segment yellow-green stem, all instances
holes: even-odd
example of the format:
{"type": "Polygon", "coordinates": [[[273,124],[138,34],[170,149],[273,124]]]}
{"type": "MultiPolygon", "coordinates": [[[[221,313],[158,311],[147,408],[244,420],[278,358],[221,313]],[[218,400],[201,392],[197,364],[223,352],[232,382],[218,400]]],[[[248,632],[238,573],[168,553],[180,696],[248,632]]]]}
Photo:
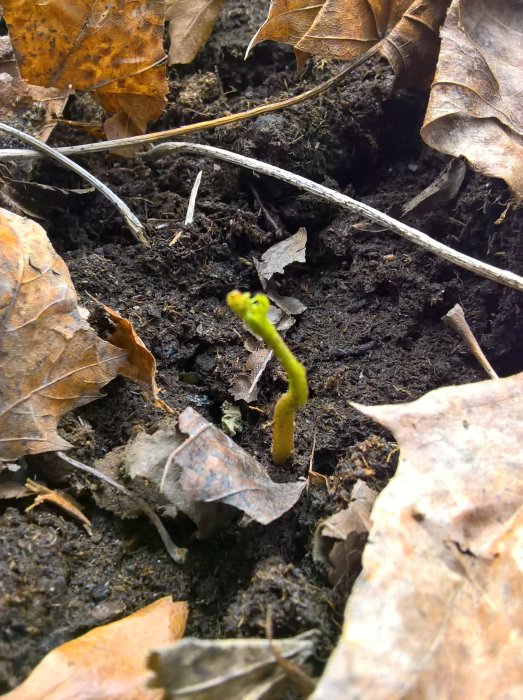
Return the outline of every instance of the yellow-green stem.
{"type": "Polygon", "coordinates": [[[264,340],[267,345],[271,348],[286,372],[289,384],[288,391],[280,397],[275,407],[273,423],[272,457],[274,462],[279,465],[287,461],[291,456],[294,450],[294,424],[296,409],[300,406],[305,405],[308,399],[308,385],[305,367],[296,359],[274,326],[268,318],[267,313],[270,307],[270,302],[267,296],[263,294],[257,294],[252,297],[249,293],[242,293],[236,290],[227,295],[228,306],[241,317],[251,330],[264,340]]]}

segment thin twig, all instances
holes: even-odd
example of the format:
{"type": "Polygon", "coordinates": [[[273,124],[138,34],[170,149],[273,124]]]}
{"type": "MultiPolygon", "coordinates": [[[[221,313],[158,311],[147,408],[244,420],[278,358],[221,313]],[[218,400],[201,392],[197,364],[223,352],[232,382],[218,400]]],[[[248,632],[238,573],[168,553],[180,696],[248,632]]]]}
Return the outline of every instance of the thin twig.
{"type": "MultiPolygon", "coordinates": [[[[373,54],[377,53],[380,45],[376,45],[352,61],[340,72],[326,81],[298,95],[280,101],[259,106],[246,111],[217,118],[164,131],[101,142],[57,149],[60,153],[68,155],[79,155],[98,152],[159,141],[226,125],[278,111],[299,104],[324,92],[341,80],[348,74],[368,60],[373,54]]],[[[40,152],[18,149],[0,149],[0,159],[22,160],[40,157],[40,152]]]]}
{"type": "Polygon", "coordinates": [[[124,202],[103,183],[82,167],[57,150],[41,142],[37,139],[11,126],[0,122],[0,131],[10,134],[34,146],[37,150],[42,152],[79,175],[88,182],[110,201],[120,212],[133,235],[143,246],[148,247],[149,243],[147,239],[143,225],[124,202]]]}
{"type": "Polygon", "coordinates": [[[156,145],[148,154],[149,159],[156,159],[173,152],[212,157],[273,177],[306,191],[322,199],[333,203],[387,228],[420,247],[461,267],[500,284],[523,291],[523,277],[483,262],[455,250],[433,239],[426,234],[417,230],[370,206],[294,173],[258,160],[221,149],[205,145],[179,142],[156,145]]]}
{"type": "Polygon", "coordinates": [[[204,170],[200,170],[197,175],[191,191],[188,207],[184,224],[187,226],[192,224],[194,220],[194,216],[197,197],[202,177],[203,171],[204,170]]]}
{"type": "Polygon", "coordinates": [[[142,511],[146,515],[157,530],[168,553],[177,564],[181,564],[185,563],[187,555],[187,550],[176,546],[171,539],[168,533],[160,519],[148,504],[144,500],[127,489],[115,480],[94,468],[89,466],[70,457],[65,453],[60,451],[56,453],[59,458],[80,470],[85,472],[102,480],[109,484],[117,490],[133,500],[142,511]]]}
{"type": "Polygon", "coordinates": [[[458,334],[490,378],[494,379],[498,379],[499,377],[484,354],[465,317],[463,309],[458,303],[440,319],[448,326],[458,333],[458,334]]]}

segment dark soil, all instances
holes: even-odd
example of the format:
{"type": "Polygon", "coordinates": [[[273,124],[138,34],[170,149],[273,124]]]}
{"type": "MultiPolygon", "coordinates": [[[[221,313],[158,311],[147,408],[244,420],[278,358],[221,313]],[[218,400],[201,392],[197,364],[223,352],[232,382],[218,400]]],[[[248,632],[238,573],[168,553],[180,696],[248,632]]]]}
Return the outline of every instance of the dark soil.
{"type": "MultiPolygon", "coordinates": [[[[433,388],[485,379],[476,362],[440,318],[458,301],[495,369],[503,376],[522,370],[522,323],[515,292],[475,276],[421,251],[389,232],[375,233],[352,227],[359,219],[269,178],[259,177],[226,164],[172,155],[152,164],[143,159],[125,160],[104,154],[85,159],[85,166],[117,192],[147,226],[152,245],[147,251],[137,245],[109,203],[96,194],[77,197],[43,212],[49,237],[68,264],[82,304],[94,309],[89,293],[129,318],[157,359],[162,396],[177,411],[191,405],[217,425],[234,376],[244,367],[246,330],[224,305],[225,294],[232,289],[259,290],[259,282],[251,260],[304,225],[308,233],[307,262],[287,268],[280,287],[309,307],[288,333],[288,342],[308,368],[312,398],[298,418],[296,455],[292,468],[277,469],[270,465],[270,413],[285,383],[276,363],[270,364],[261,381],[259,398],[253,406],[241,405],[246,428],[236,440],[269,467],[274,481],[304,477],[314,444],[313,468],[338,484],[332,496],[318,484],[305,491],[297,506],[269,527],[232,525],[204,543],[192,540],[188,522],[169,524],[174,540],[191,548],[186,566],[175,566],[146,519],[124,520],[95,506],[93,480],[78,476],[64,487],[75,493],[94,525],[91,539],[75,521],[45,505],[26,515],[21,503],[3,501],[0,513],[0,691],[16,686],[49,650],[97,625],[128,614],[163,595],[190,601],[189,634],[203,637],[264,636],[267,607],[272,607],[275,636],[288,636],[313,628],[320,629],[317,672],[336,641],[345,602],[330,586],[324,570],[311,560],[311,537],[319,521],[342,506],[356,477],[382,487],[393,472],[392,437],[350,407],[350,401],[373,404],[412,401],[433,388]],[[199,169],[204,169],[193,225],[183,226],[192,183],[199,169]],[[380,439],[381,451],[360,444],[375,434],[380,439]]],[[[194,139],[271,162],[356,197],[384,211],[404,203],[434,180],[449,159],[426,148],[418,135],[427,98],[419,92],[391,92],[392,76],[387,64],[375,59],[319,98],[283,112],[199,135],[194,139]]],[[[262,20],[268,3],[229,0],[212,38],[193,65],[172,71],[169,105],[155,129],[165,129],[240,110],[304,90],[337,72],[340,66],[316,62],[302,79],[296,78],[292,50],[269,42],[256,48],[247,62],[242,61],[246,44],[262,20]]],[[[408,221],[432,236],[478,258],[520,273],[522,211],[512,208],[502,217],[511,195],[504,184],[469,173],[455,203],[408,221]]],[[[162,418],[134,385],[119,379],[107,387],[107,396],[63,420],[63,433],[76,447],[72,454],[88,464],[129,440],[140,429],[154,430],[162,418]]],[[[34,180],[67,187],[83,187],[73,175],[46,162],[35,168],[34,180]]],[[[91,119],[87,100],[78,98],[69,105],[69,118],[91,119]]],[[[53,145],[77,142],[80,136],[61,127],[54,132],[53,145]]],[[[30,468],[38,474],[42,462],[36,458],[30,468]]]]}

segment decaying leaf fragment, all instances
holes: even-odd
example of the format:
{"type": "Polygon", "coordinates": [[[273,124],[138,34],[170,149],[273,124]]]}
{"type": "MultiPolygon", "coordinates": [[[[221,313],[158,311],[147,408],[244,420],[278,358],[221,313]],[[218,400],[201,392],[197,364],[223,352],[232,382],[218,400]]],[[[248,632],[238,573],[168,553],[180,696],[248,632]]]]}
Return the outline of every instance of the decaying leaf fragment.
{"type": "Polygon", "coordinates": [[[147,686],[149,674],[146,667],[147,656],[153,648],[173,643],[183,636],[188,612],[187,604],[183,602],[174,602],[167,596],[120,620],[94,629],[80,637],[64,644],[50,652],[36,667],[24,683],[10,693],[1,697],[8,700],[96,700],[162,700],[162,691],[147,686]]]}
{"type": "Polygon", "coordinates": [[[246,700],[281,700],[293,684],[278,663],[276,652],[286,660],[301,665],[314,653],[314,638],[312,633],[304,633],[293,638],[276,640],[271,644],[268,640],[254,639],[203,640],[187,638],[173,645],[152,652],[148,664],[155,674],[153,685],[164,689],[166,699],[198,698],[196,700],[216,700],[220,698],[236,698],[246,700]]]}
{"type": "Polygon", "coordinates": [[[169,53],[169,64],[186,64],[191,62],[205,43],[210,35],[223,4],[223,0],[166,0],[166,19],[169,23],[170,48],[169,53]]]}
{"type": "Polygon", "coordinates": [[[76,294],[66,265],[54,250],[43,228],[34,222],[0,208],[0,362],[2,370],[0,377],[0,460],[10,461],[27,454],[67,449],[71,446],[57,434],[57,423],[62,415],[99,397],[101,388],[117,375],[119,367],[126,359],[125,351],[101,340],[79,313],[76,294]]]}
{"type": "Polygon", "coordinates": [[[288,511],[298,500],[306,482],[275,483],[269,477],[265,468],[219,429],[207,421],[192,408],[187,408],[179,416],[179,431],[173,421],[152,435],[140,434],[127,446],[123,460],[124,469],[133,480],[139,479],[160,491],[163,498],[168,504],[165,513],[174,517],[178,511],[186,514],[198,527],[198,537],[203,538],[228,522],[240,511],[261,524],[268,524],[288,511]]]}
{"type": "Polygon", "coordinates": [[[159,396],[160,391],[156,382],[156,361],[154,357],[137,334],[131,322],[123,317],[115,310],[103,304],[103,308],[116,329],[107,338],[108,342],[117,347],[121,348],[127,352],[127,360],[119,367],[119,374],[136,382],[144,390],[145,394],[153,399],[154,405],[170,413],[174,412],[159,396]]]}
{"type": "Polygon", "coordinates": [[[314,535],[313,550],[313,557],[315,561],[320,561],[326,566],[331,584],[340,592],[347,595],[354,580],[359,573],[361,566],[361,556],[371,526],[370,511],[378,494],[363,481],[358,479],[353,488],[351,494],[351,501],[345,509],[337,512],[319,525],[314,535]]]}
{"type": "Polygon", "coordinates": [[[168,89],[164,62],[163,39],[164,4],[155,0],[144,0],[137,2],[126,0],[116,3],[111,0],[67,0],[47,0],[41,3],[30,0],[3,0],[3,13],[15,51],[22,78],[35,85],[64,89],[69,88],[91,92],[109,114],[124,111],[136,129],[143,133],[147,123],[158,117],[165,106],[165,99],[168,89]]]}
{"type": "Polygon", "coordinates": [[[302,226],[295,234],[271,246],[262,256],[261,261],[257,267],[258,275],[268,282],[275,273],[283,274],[286,266],[294,262],[305,262],[306,258],[307,230],[302,226]]]}
{"type": "Polygon", "coordinates": [[[438,33],[450,0],[324,0],[320,2],[308,2],[304,0],[272,0],[268,18],[251,42],[252,46],[267,38],[291,44],[299,52],[349,61],[375,46],[389,60],[396,75],[397,83],[402,86],[428,86],[434,71],[439,45],[438,33]]]}
{"type": "Polygon", "coordinates": [[[523,681],[523,372],[513,377],[436,390],[409,404],[357,408],[392,431],[399,441],[401,456],[397,474],[376,500],[371,516],[373,523],[363,558],[363,570],[348,601],[341,639],[313,696],[314,700],[345,700],[365,698],[376,700],[471,698],[477,700],[520,697],[523,681]]]}
{"type": "Polygon", "coordinates": [[[60,118],[69,96],[69,89],[48,88],[31,85],[22,79],[13,52],[9,36],[0,36],[0,121],[20,129],[45,142],[53,130],[56,120],[60,118]]]}
{"type": "Polygon", "coordinates": [[[494,3],[484,0],[453,0],[442,31],[442,42],[437,69],[421,134],[426,143],[435,149],[457,156],[464,156],[474,168],[486,175],[503,178],[519,200],[523,198],[523,106],[522,96],[523,74],[522,50],[523,4],[514,0],[498,0],[494,3]]]}

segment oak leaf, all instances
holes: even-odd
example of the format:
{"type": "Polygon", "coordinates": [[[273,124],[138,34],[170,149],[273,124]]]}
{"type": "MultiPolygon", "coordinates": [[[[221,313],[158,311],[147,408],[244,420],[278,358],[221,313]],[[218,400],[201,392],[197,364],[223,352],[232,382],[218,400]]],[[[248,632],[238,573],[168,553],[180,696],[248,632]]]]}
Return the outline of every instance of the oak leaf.
{"type": "Polygon", "coordinates": [[[3,0],[3,13],[15,51],[22,77],[32,84],[63,89],[69,88],[91,92],[108,113],[125,112],[135,128],[143,132],[147,123],[158,117],[163,110],[168,89],[164,62],[163,37],[164,5],[156,0],[145,0],[138,2],[126,0],[116,3],[111,0],[48,0],[42,3],[31,0],[3,0]]]}
{"type": "Polygon", "coordinates": [[[76,294],[66,265],[54,250],[43,228],[34,222],[0,208],[0,364],[2,372],[0,378],[0,460],[11,461],[23,455],[66,449],[71,446],[57,434],[57,423],[62,415],[99,397],[101,388],[117,375],[119,367],[126,359],[126,352],[100,339],[79,313],[76,294]]]}
{"type": "Polygon", "coordinates": [[[421,134],[426,143],[436,149],[455,156],[464,155],[475,169],[486,175],[503,178],[519,200],[523,198],[523,105],[522,97],[523,71],[521,34],[523,26],[523,4],[510,0],[499,0],[495,4],[484,0],[453,0],[442,31],[442,42],[437,69],[421,134]]]}
{"type": "Polygon", "coordinates": [[[166,0],[166,18],[169,22],[169,36],[170,40],[169,59],[169,64],[186,64],[192,61],[209,38],[224,1],[222,0],[166,0]]]}
{"type": "Polygon", "coordinates": [[[523,412],[523,372],[513,377],[435,390],[412,403],[392,406],[356,407],[392,431],[399,441],[401,458],[396,475],[378,497],[371,513],[372,526],[363,556],[363,570],[348,601],[342,637],[312,698],[318,700],[369,698],[376,700],[471,698],[478,700],[519,696],[523,683],[523,412]]]}
{"type": "Polygon", "coordinates": [[[397,84],[403,86],[428,86],[433,75],[439,47],[438,33],[450,0],[324,0],[320,2],[307,2],[303,0],[273,0],[267,19],[251,42],[250,47],[265,39],[271,39],[289,43],[299,52],[349,61],[375,47],[389,60],[396,75],[397,84]]]}
{"type": "Polygon", "coordinates": [[[94,629],[80,637],[64,644],[49,653],[18,688],[3,696],[4,700],[60,700],[70,699],[85,700],[161,700],[164,691],[148,687],[147,683],[150,675],[146,666],[147,657],[151,650],[174,642],[183,636],[188,612],[187,604],[183,602],[174,602],[167,596],[120,620],[94,629]]]}

